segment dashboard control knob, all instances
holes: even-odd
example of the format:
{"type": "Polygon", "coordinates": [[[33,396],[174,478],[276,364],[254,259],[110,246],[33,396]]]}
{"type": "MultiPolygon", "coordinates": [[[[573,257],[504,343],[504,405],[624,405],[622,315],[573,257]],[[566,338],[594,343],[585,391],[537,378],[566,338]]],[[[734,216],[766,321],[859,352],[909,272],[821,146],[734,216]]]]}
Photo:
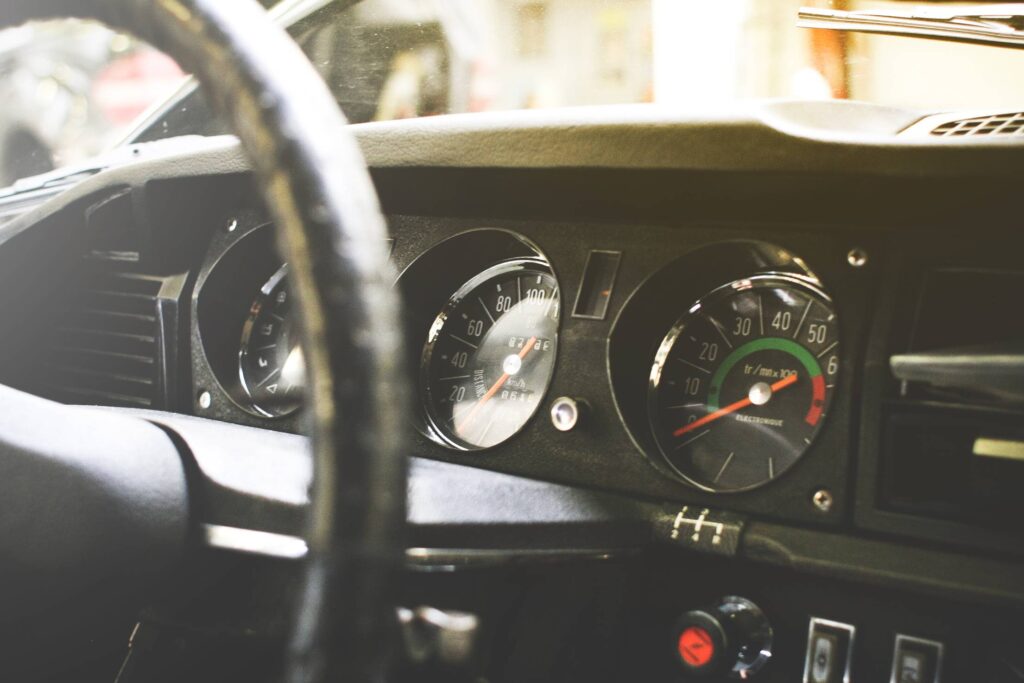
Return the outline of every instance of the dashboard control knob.
{"type": "Polygon", "coordinates": [[[677,660],[684,671],[693,676],[724,674],[733,678],[746,679],[757,673],[770,660],[773,632],[767,619],[757,604],[738,596],[725,596],[711,606],[686,612],[676,623],[674,633],[677,660]]]}
{"type": "Polygon", "coordinates": [[[584,418],[586,410],[586,403],[581,400],[566,396],[562,396],[553,401],[550,412],[552,424],[558,431],[567,432],[576,428],[584,418]]]}

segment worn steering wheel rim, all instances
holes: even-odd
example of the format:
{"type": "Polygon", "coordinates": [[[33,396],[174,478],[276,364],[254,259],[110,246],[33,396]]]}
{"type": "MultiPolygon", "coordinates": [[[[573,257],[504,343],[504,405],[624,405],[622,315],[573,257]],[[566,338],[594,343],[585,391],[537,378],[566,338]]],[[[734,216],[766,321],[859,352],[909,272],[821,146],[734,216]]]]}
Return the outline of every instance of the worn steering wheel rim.
{"type": "Polygon", "coordinates": [[[331,93],[298,47],[252,0],[10,0],[0,12],[0,28],[35,19],[70,17],[93,19],[138,36],[166,52],[197,77],[215,112],[232,124],[246,152],[277,229],[279,248],[291,266],[290,285],[296,300],[297,322],[308,372],[307,411],[315,458],[307,567],[288,656],[287,677],[289,681],[368,681],[381,679],[393,622],[392,586],[401,563],[405,517],[405,463],[400,448],[400,423],[406,396],[397,297],[386,251],[386,228],[364,160],[331,93]]]}

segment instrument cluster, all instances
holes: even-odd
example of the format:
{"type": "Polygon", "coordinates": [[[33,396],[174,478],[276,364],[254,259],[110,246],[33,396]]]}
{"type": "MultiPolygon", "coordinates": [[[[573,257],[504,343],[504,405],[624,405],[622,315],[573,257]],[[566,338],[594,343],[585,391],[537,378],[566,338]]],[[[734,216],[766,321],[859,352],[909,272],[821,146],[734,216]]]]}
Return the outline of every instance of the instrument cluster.
{"type": "MultiPolygon", "coordinates": [[[[749,239],[711,242],[664,261],[621,295],[618,306],[609,307],[621,252],[592,253],[569,289],[576,297],[566,302],[566,284],[537,243],[515,229],[472,227],[448,234],[405,257],[398,281],[406,306],[408,364],[416,370],[415,408],[408,425],[422,436],[415,454],[446,459],[470,458],[485,467],[507,468],[520,437],[530,432],[520,447],[534,454],[576,425],[576,414],[567,428],[557,406],[602,413],[609,451],[631,442],[634,458],[655,471],[669,490],[715,496],[750,492],[785,479],[809,451],[841,448],[845,429],[827,429],[843,371],[841,314],[824,283],[801,257],[772,242],[749,239]],[[579,332],[588,321],[603,330],[600,364],[590,361],[586,373],[573,376],[585,339],[579,332]],[[615,415],[585,395],[556,396],[551,390],[556,375],[562,388],[605,385],[615,415]]],[[[302,355],[292,328],[286,266],[274,255],[271,226],[254,221],[235,235],[225,236],[197,280],[193,304],[200,364],[194,365],[197,412],[284,430],[297,430],[304,384],[302,355]]],[[[815,474],[837,469],[830,463],[820,463],[786,486],[805,488],[826,478],[815,474]]]]}

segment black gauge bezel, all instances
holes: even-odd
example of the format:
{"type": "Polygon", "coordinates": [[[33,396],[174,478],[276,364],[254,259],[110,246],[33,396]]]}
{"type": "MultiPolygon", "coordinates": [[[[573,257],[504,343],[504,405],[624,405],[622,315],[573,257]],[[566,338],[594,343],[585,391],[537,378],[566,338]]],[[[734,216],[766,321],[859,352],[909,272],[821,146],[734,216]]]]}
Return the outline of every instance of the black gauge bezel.
{"type": "MultiPolygon", "coordinates": [[[[816,442],[827,421],[827,411],[838,387],[840,373],[837,368],[836,376],[827,396],[826,413],[815,427],[809,440],[792,463],[769,478],[749,486],[738,488],[717,488],[696,480],[679,469],[671,460],[665,452],[658,435],[660,416],[658,401],[659,385],[665,362],[672,356],[672,352],[681,334],[685,331],[688,320],[700,310],[722,299],[747,290],[777,286],[796,289],[825,305],[838,318],[833,299],[824,292],[816,278],[793,273],[770,271],[731,281],[719,286],[699,298],[679,316],[659,343],[651,366],[647,384],[646,407],[648,427],[655,447],[658,469],[694,488],[708,493],[721,494],[738,494],[758,489],[777,481],[800,462],[816,442]]],[[[834,346],[836,355],[839,356],[842,343],[840,338],[834,346]]]]}
{"type": "Polygon", "coordinates": [[[266,409],[255,398],[251,389],[248,384],[244,367],[244,362],[250,351],[251,336],[255,321],[263,307],[257,307],[257,302],[267,303],[272,293],[286,277],[288,272],[288,265],[284,264],[262,285],[254,299],[242,328],[237,357],[237,370],[239,385],[242,395],[247,400],[238,402],[232,395],[232,399],[238,407],[255,416],[268,419],[281,419],[293,416],[302,406],[296,405],[284,411],[273,412],[266,409]]]}
{"type": "Polygon", "coordinates": [[[452,294],[429,326],[427,337],[420,360],[419,379],[420,411],[422,415],[421,432],[433,441],[448,448],[467,453],[484,452],[502,446],[519,435],[536,417],[545,399],[557,368],[559,335],[562,317],[562,297],[561,288],[551,267],[544,259],[527,257],[506,260],[493,265],[469,279],[452,294]],[[429,370],[435,347],[448,318],[467,296],[488,281],[515,272],[534,272],[553,278],[559,301],[559,313],[552,342],[554,361],[534,410],[517,431],[502,441],[485,447],[477,446],[463,441],[447,433],[433,408],[429,370]]]}

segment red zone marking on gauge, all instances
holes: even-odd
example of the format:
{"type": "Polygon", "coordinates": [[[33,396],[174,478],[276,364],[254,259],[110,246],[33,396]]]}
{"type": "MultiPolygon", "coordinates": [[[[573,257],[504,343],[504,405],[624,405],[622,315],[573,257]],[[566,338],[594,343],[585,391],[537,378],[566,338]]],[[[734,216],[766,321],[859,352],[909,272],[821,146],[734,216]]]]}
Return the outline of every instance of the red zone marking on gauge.
{"type": "Polygon", "coordinates": [[[812,401],[811,406],[805,417],[805,422],[812,426],[816,425],[821,417],[825,398],[825,381],[823,375],[819,374],[812,377],[812,401]]]}
{"type": "Polygon", "coordinates": [[[694,667],[703,667],[714,657],[714,643],[706,630],[696,626],[691,626],[684,630],[679,638],[678,646],[679,654],[686,663],[694,667]]]}

